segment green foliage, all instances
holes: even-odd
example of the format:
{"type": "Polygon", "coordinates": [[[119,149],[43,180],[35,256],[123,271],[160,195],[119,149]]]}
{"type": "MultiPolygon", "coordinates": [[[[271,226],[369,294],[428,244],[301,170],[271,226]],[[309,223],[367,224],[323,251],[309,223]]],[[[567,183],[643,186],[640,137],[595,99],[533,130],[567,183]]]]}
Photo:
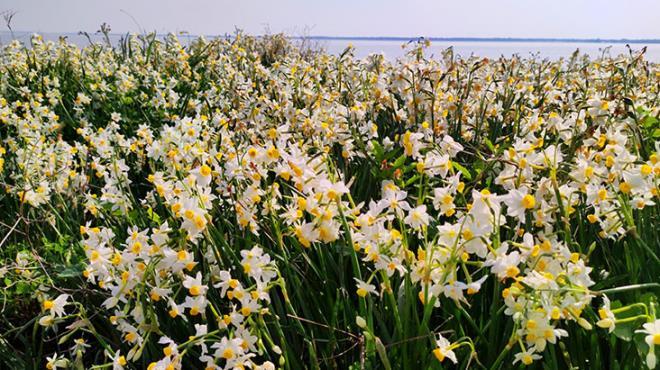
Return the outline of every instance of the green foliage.
{"type": "MultiPolygon", "coordinates": [[[[139,138],[141,124],[157,132],[186,117],[212,116],[214,126],[228,125],[233,137],[255,146],[267,146],[260,126],[250,133],[244,126],[258,124],[277,126],[292,120],[259,99],[247,99],[239,90],[249,88],[248,97],[273,96],[272,106],[284,88],[290,89],[291,111],[315,110],[314,93],[329,101],[328,87],[348,113],[363,100],[369,103],[363,122],[347,113],[352,149],[351,156],[344,156],[345,145],[321,146],[318,133],[294,132],[309,150],[300,155],[321,159],[329,174],[348,184],[351,192],[339,198],[336,219],[342,230],[338,240],[306,246],[280,215],[259,208],[259,234],[242,226],[235,206],[239,195],[224,188],[212,205],[204,235],[190,250],[208,286],[218,267],[247,282],[250,275],[241,270],[241,252],[259,246],[275,260],[278,276],[269,287],[267,313],[250,316],[250,325],[258,339],[256,357],[287,369],[442,369],[454,366],[447,360],[440,362],[433,353],[438,333],[453,339],[459,368],[524,368],[512,362],[524,338],[515,338],[522,325],[509,317],[503,291],[511,287],[511,280],[490,276],[477,293],[461,303],[440,294],[431,298],[408,273],[390,275],[374,268],[354,239],[356,217],[352,211],[379,199],[383,181],[389,181],[408,193],[412,207],[429,203],[438,184],[399,143],[409,130],[432,130],[430,148],[436,149],[436,122],[465,149],[452,158],[447,172],[459,175],[465,189],[454,193],[458,211],[466,212],[473,206],[470,192],[486,189],[497,195],[508,191],[497,179],[504,166],[513,162],[505,153],[516,149],[516,138],[527,137],[524,127],[534,114],[548,118],[552,111],[566,117],[586,111],[593,89],[586,82],[599,81],[598,93],[619,104],[603,122],[586,115],[583,131],[569,126],[572,139],[566,142],[550,129],[538,138],[545,144],[564,145],[565,160],[555,167],[539,165],[547,198],[557,198],[558,206],[547,211],[558,222],[551,234],[594,270],[590,276],[597,282],[586,291],[596,298],[580,314],[590,322],[597,322],[604,293],[612,297],[617,323],[612,336],[599,327],[588,331],[575,320],[557,321],[557,327],[569,333],[558,345],[548,345],[533,369],[589,368],[640,369],[649,350],[638,328],[656,315],[660,248],[658,201],[639,210],[625,192],[616,192],[623,233],[604,238],[599,224],[588,220],[593,211],[583,194],[576,194],[582,204],[574,210],[555,184],[572,184],[575,158],[594,132],[626,117],[637,124],[630,131],[631,149],[644,163],[656,152],[660,129],[657,108],[657,80],[639,80],[639,72],[650,68],[638,59],[602,61],[607,67],[596,67],[592,61],[573,59],[559,66],[538,59],[462,60],[445,53],[445,71],[423,56],[423,47],[413,47],[407,64],[389,66],[391,77],[407,70],[406,90],[392,89],[389,104],[379,103],[368,74],[386,66],[374,57],[367,68],[352,58],[349,48],[339,58],[296,48],[281,35],[258,39],[239,34],[233,40],[195,41],[184,48],[174,39],[159,40],[153,34],[124,40],[116,49],[94,44],[83,51],[65,45],[55,54],[39,49],[16,48],[22,60],[8,47],[2,56],[23,61],[21,68],[3,64],[1,92],[17,123],[29,118],[23,86],[33,94],[49,94],[45,80],[58,80],[60,96],[48,105],[58,117],[56,129],[43,135],[52,142],[83,143],[88,152],[72,158],[79,176],[88,179],[82,194],[63,190],[36,207],[29,206],[19,193],[35,185],[29,174],[23,174],[17,148],[32,145],[18,133],[21,124],[0,124],[0,139],[9,149],[0,178],[8,193],[0,195],[0,305],[0,368],[40,368],[53,353],[69,353],[73,368],[84,368],[93,363],[110,368],[107,357],[134,349],[111,323],[115,312],[101,306],[110,294],[84,278],[90,261],[79,228],[103,224],[116,234],[115,254],[125,249],[130,227],[153,230],[167,221],[173,227],[167,247],[185,251],[187,234],[173,208],[160,196],[149,176],[158,170],[183,180],[187,170],[198,168],[196,160],[183,169],[148,158],[141,147],[114,143],[114,155],[130,164],[123,188],[130,210],[93,197],[105,194],[106,178],[88,163],[94,148],[85,136],[104,131],[117,112],[122,116],[116,138],[139,138]],[[60,294],[70,294],[72,313],[54,329],[38,324],[45,315],[44,301],[60,294]],[[451,92],[451,106],[446,112],[418,109],[416,97],[446,102],[438,92],[451,92]],[[379,295],[359,296],[354,279],[379,283],[379,295]],[[124,89],[118,71],[102,75],[99,60],[131,76],[134,86],[124,89]],[[648,90],[650,106],[637,108],[627,89],[648,90]],[[551,100],[546,91],[558,80],[575,84],[551,100]],[[597,70],[583,81],[563,81],[562,76],[597,70]],[[176,93],[177,99],[155,105],[163,92],[176,93]],[[378,136],[368,137],[357,129],[375,125],[378,136]],[[312,84],[304,67],[322,69],[312,84]],[[239,82],[231,72],[250,79],[254,87],[239,82]],[[92,96],[90,104],[80,104],[79,92],[92,96]],[[74,339],[84,339],[92,348],[77,348],[74,339]],[[411,67],[417,62],[440,76],[411,67]],[[405,119],[398,116],[397,107],[409,114],[405,119]],[[109,86],[98,94],[99,80],[109,86]],[[487,80],[479,71],[492,68],[487,80]],[[288,85],[271,87],[282,78],[288,85]],[[489,85],[504,84],[496,93],[489,85]],[[214,67],[219,63],[234,70],[214,67]]],[[[208,333],[221,330],[222,313],[231,311],[231,304],[212,288],[207,297],[214,305],[201,317],[170,320],[167,306],[152,299],[144,284],[137,287],[122,315],[140,306],[151,335],[128,368],[144,368],[164,355],[158,339],[167,332],[188,353],[184,367],[202,367],[199,348],[190,344],[196,324],[208,323],[208,333]]],[[[436,211],[424,232],[415,232],[399,217],[388,222],[389,231],[399,232],[410,263],[436,244],[438,226],[456,219],[436,211]]],[[[521,244],[519,229],[543,233],[528,210],[526,223],[500,225],[488,242],[491,253],[504,241],[521,244]]],[[[287,203],[302,194],[294,184],[270,172],[258,180],[265,190],[275,185],[287,203]]],[[[478,260],[452,256],[456,268],[468,275],[488,276],[490,268],[478,260]]],[[[179,285],[171,295],[181,301],[188,293],[179,285]]],[[[144,267],[150,279],[155,275],[156,261],[144,267]]],[[[240,189],[241,181],[234,179],[222,184],[240,189]]],[[[219,342],[222,335],[209,333],[209,342],[219,342]]],[[[224,137],[211,138],[220,147],[224,137]]]]}

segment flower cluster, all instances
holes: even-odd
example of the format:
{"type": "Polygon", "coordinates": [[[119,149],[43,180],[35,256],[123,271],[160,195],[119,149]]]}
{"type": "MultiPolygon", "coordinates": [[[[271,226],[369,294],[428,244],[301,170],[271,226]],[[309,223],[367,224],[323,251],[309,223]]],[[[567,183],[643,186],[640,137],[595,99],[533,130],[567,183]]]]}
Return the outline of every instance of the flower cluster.
{"type": "MultiPolygon", "coordinates": [[[[657,264],[657,250],[645,244],[640,214],[657,210],[660,180],[660,146],[657,142],[659,67],[638,57],[590,59],[576,56],[567,60],[455,58],[449,49],[440,59],[425,59],[423,43],[412,48],[406,56],[390,63],[378,54],[356,60],[349,48],[339,56],[304,52],[285,42],[283,49],[265,49],[269,41],[238,34],[235,38],[196,41],[184,47],[173,35],[162,40],[127,37],[123,51],[96,44],[83,48],[34,37],[30,49],[15,41],[2,48],[0,91],[0,180],[7,195],[3,200],[19,221],[65,233],[79,241],[84,259],[84,286],[44,297],[39,324],[48,331],[77,316],[66,332],[85,331],[102,345],[108,365],[117,370],[146,359],[150,370],[195,367],[210,369],[271,369],[289,366],[296,356],[316,356],[318,338],[304,338],[310,355],[281,348],[306,330],[301,323],[329,328],[304,317],[328,309],[295,304],[306,284],[322,288],[328,275],[339,276],[344,286],[323,296],[336,319],[340,305],[355,304],[364,353],[386,357],[385,350],[423,338],[435,360],[458,362],[465,346],[472,352],[466,359],[479,359],[478,335],[437,332],[450,307],[461,313],[491,310],[476,303],[478,296],[492,297],[493,315],[509,317],[508,341],[497,363],[514,347],[512,362],[530,365],[576,327],[591,331],[592,323],[613,333],[617,324],[643,319],[648,367],[655,367],[655,346],[660,344],[660,326],[653,301],[613,307],[604,291],[593,287],[606,276],[605,264],[591,265],[593,250],[635,244],[657,264]],[[116,339],[105,340],[87,317],[87,311],[104,312],[116,339]],[[84,306],[85,293],[101,298],[99,307],[84,306]],[[605,301],[596,316],[592,307],[597,296],[605,301]],[[645,311],[632,319],[627,313],[645,311]]],[[[49,355],[47,368],[65,367],[91,348],[84,339],[69,336],[75,343],[67,356],[49,355]]],[[[355,317],[336,330],[353,337],[355,317]]],[[[15,271],[28,271],[16,261],[15,271]]]]}

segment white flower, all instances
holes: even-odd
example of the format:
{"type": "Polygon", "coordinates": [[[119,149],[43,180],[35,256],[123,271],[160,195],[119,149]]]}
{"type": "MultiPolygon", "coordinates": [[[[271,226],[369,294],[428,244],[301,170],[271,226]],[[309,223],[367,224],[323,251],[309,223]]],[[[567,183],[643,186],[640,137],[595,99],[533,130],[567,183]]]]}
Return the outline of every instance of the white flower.
{"type": "Polygon", "coordinates": [[[598,326],[602,328],[608,329],[610,333],[615,329],[615,322],[616,318],[610,308],[610,301],[605,295],[603,298],[604,304],[602,308],[598,310],[598,312],[600,319],[596,324],[598,326]]]}
{"type": "Polygon", "coordinates": [[[44,310],[48,310],[52,316],[58,317],[62,317],[64,314],[64,307],[67,303],[67,300],[69,296],[68,294],[60,294],[56,299],[52,300],[44,300],[43,305],[44,310]]]}
{"type": "Polygon", "coordinates": [[[348,187],[342,182],[331,183],[331,182],[325,179],[320,181],[317,187],[317,191],[324,193],[329,200],[334,201],[340,198],[342,194],[350,193],[348,187]]]}
{"type": "Polygon", "coordinates": [[[637,330],[634,332],[639,333],[647,334],[645,337],[645,341],[649,347],[649,352],[646,358],[647,365],[650,369],[654,369],[657,363],[657,359],[655,353],[655,346],[660,345],[660,319],[658,319],[653,322],[646,323],[643,325],[643,329],[637,330]]]}
{"type": "Polygon", "coordinates": [[[169,238],[168,234],[171,230],[169,227],[167,220],[157,229],[152,229],[151,239],[155,245],[160,247],[164,245],[168,242],[169,238]]]}
{"type": "Polygon", "coordinates": [[[127,364],[127,360],[126,360],[125,356],[121,355],[120,350],[119,352],[118,350],[112,358],[113,370],[123,370],[125,365],[127,364]]]}
{"type": "Polygon", "coordinates": [[[536,204],[536,201],[533,195],[529,194],[527,188],[524,187],[520,189],[513,189],[506,195],[502,196],[502,199],[507,206],[507,215],[518,218],[521,222],[525,223],[525,212],[530,209],[534,208],[536,204]]]}
{"type": "Polygon", "coordinates": [[[295,227],[295,234],[299,242],[305,247],[309,248],[311,245],[311,243],[317,241],[319,237],[319,232],[315,228],[313,223],[304,223],[306,224],[299,225],[295,227]]]}
{"type": "Polygon", "coordinates": [[[188,293],[192,296],[204,295],[208,287],[202,283],[202,277],[201,272],[198,271],[194,279],[190,276],[186,276],[183,283],[183,286],[188,289],[188,293]]]}
{"type": "Polygon", "coordinates": [[[434,189],[433,207],[438,210],[444,214],[451,216],[455,207],[454,198],[451,193],[450,189],[447,187],[442,188],[438,188],[434,189]]]}
{"type": "Polygon", "coordinates": [[[404,149],[405,156],[411,156],[416,159],[420,154],[420,150],[424,144],[421,141],[425,135],[421,133],[412,133],[408,130],[401,138],[402,145],[404,149]]]}
{"type": "Polygon", "coordinates": [[[501,209],[500,200],[500,196],[495,195],[490,193],[489,189],[483,189],[480,191],[472,190],[473,204],[469,212],[473,219],[473,222],[478,225],[489,225],[495,222],[499,219],[501,209]]]}
{"type": "Polygon", "coordinates": [[[642,333],[649,334],[645,338],[646,343],[650,346],[656,345],[660,345],[660,318],[651,323],[645,323],[643,326],[644,329],[637,330],[636,333],[642,333]]]}
{"type": "Polygon", "coordinates": [[[452,299],[456,301],[466,301],[462,292],[467,289],[467,285],[465,283],[458,281],[454,281],[442,287],[444,295],[447,297],[452,299]]]}
{"type": "Polygon", "coordinates": [[[453,363],[457,364],[457,359],[455,354],[452,349],[454,347],[450,341],[445,338],[440,334],[438,334],[438,338],[436,341],[437,348],[432,351],[434,355],[441,363],[445,358],[449,358],[453,363]]]}
{"type": "Polygon", "coordinates": [[[525,365],[531,365],[535,359],[536,360],[537,360],[542,358],[543,357],[535,353],[533,349],[529,349],[522,352],[515,354],[513,364],[516,364],[517,362],[521,362],[525,365]]]}
{"type": "Polygon", "coordinates": [[[261,365],[257,365],[255,368],[255,370],[274,370],[276,369],[275,365],[271,362],[270,361],[266,361],[261,365]]]}
{"type": "Polygon", "coordinates": [[[35,207],[37,207],[47,202],[50,196],[51,189],[47,181],[41,181],[36,189],[30,189],[24,192],[20,192],[20,196],[23,201],[35,207]]]}
{"type": "Polygon", "coordinates": [[[373,285],[365,282],[356,278],[354,278],[357,284],[357,289],[356,293],[361,297],[366,297],[368,293],[377,294],[376,287],[373,285]]]}
{"type": "Polygon", "coordinates": [[[194,325],[196,333],[195,336],[196,337],[201,337],[207,334],[208,331],[207,326],[207,325],[196,324],[194,325]]]}
{"type": "Polygon", "coordinates": [[[440,147],[450,155],[448,156],[454,157],[460,152],[463,150],[463,146],[459,143],[456,142],[451,136],[447,135],[446,134],[443,138],[442,142],[440,143],[440,147]]]}
{"type": "Polygon", "coordinates": [[[66,368],[68,365],[68,361],[66,358],[62,358],[58,359],[58,354],[56,353],[51,357],[47,357],[47,361],[46,368],[49,370],[56,370],[59,368],[66,368]]]}
{"type": "Polygon", "coordinates": [[[421,205],[410,210],[407,217],[404,220],[405,223],[409,225],[413,228],[418,229],[423,226],[428,226],[429,222],[429,216],[426,210],[426,205],[421,205]]]}
{"type": "Polygon", "coordinates": [[[382,207],[383,208],[388,207],[396,212],[399,217],[403,217],[403,210],[410,210],[410,205],[404,200],[407,196],[406,192],[401,190],[397,187],[392,182],[388,181],[383,181],[382,186],[382,198],[379,202],[379,208],[382,207]]]}
{"type": "Polygon", "coordinates": [[[507,255],[508,254],[504,254],[500,255],[493,261],[487,261],[486,265],[491,264],[491,272],[497,275],[499,279],[504,279],[508,277],[513,278],[517,276],[520,272],[518,266],[521,260],[520,255],[518,251],[515,251],[507,255]]]}
{"type": "Polygon", "coordinates": [[[50,326],[54,324],[54,317],[51,315],[46,315],[42,317],[38,321],[40,325],[46,327],[50,326]]]}
{"type": "Polygon", "coordinates": [[[480,291],[482,285],[486,279],[487,279],[488,275],[485,275],[478,280],[471,283],[467,284],[467,294],[470,295],[475,294],[480,291]]]}

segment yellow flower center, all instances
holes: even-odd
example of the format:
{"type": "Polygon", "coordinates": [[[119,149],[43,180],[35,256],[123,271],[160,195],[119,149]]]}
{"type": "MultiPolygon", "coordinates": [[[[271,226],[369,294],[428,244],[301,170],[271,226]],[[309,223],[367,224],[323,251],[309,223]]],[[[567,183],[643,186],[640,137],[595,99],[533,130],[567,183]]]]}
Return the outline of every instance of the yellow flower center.
{"type": "Polygon", "coordinates": [[[537,326],[537,324],[535,320],[530,320],[532,319],[528,320],[526,325],[527,327],[527,329],[532,330],[536,328],[537,326]]]}
{"type": "Polygon", "coordinates": [[[561,312],[559,308],[554,306],[551,312],[551,318],[554,320],[558,320],[561,316],[561,312]]]}
{"type": "Polygon", "coordinates": [[[224,350],[221,356],[225,359],[230,359],[234,357],[234,351],[230,348],[228,348],[224,350]]]}
{"type": "Polygon", "coordinates": [[[200,173],[201,175],[206,177],[210,176],[212,171],[210,167],[206,165],[202,165],[200,169],[200,173]]]}
{"type": "Polygon", "coordinates": [[[445,359],[445,355],[441,350],[440,348],[437,348],[433,350],[433,351],[434,356],[439,360],[437,361],[441,362],[445,359]]]}
{"type": "Polygon", "coordinates": [[[521,202],[522,206],[526,209],[531,209],[535,207],[535,199],[532,195],[528,194],[524,196],[521,202]]]}
{"type": "Polygon", "coordinates": [[[651,166],[650,166],[646,164],[642,165],[640,170],[642,174],[643,175],[645,176],[649,175],[652,171],[652,170],[651,166]]]}
{"type": "Polygon", "coordinates": [[[520,270],[515,266],[511,266],[507,268],[506,273],[507,276],[513,278],[517,276],[519,274],[520,270]]]}
{"type": "Polygon", "coordinates": [[[206,224],[206,220],[202,217],[201,216],[197,216],[194,221],[196,226],[198,229],[202,229],[204,228],[206,224]]]}
{"type": "Polygon", "coordinates": [[[139,242],[135,242],[132,247],[131,249],[134,254],[138,254],[140,253],[142,248],[142,244],[139,242]]]}
{"type": "Polygon", "coordinates": [[[125,335],[125,339],[129,342],[133,342],[137,339],[137,335],[133,332],[130,332],[125,335]]]}
{"type": "Polygon", "coordinates": [[[613,166],[614,164],[614,157],[610,155],[609,154],[606,158],[606,165],[608,168],[613,166]]]}
{"type": "Polygon", "coordinates": [[[90,257],[90,261],[93,262],[97,261],[100,257],[100,253],[98,251],[94,250],[93,252],[92,250],[90,257]]]}
{"type": "Polygon", "coordinates": [[[195,296],[199,295],[201,292],[201,287],[198,285],[194,285],[190,287],[189,290],[190,295],[195,296]]]}
{"type": "Polygon", "coordinates": [[[590,178],[593,174],[594,172],[594,168],[590,166],[589,166],[585,169],[584,174],[586,178],[590,178]]]}

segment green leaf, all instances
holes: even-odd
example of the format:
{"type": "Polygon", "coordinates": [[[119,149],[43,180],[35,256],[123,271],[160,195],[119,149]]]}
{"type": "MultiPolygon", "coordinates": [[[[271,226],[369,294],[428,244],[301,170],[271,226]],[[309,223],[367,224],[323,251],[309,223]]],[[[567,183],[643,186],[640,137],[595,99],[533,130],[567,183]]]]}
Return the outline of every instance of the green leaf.
{"type": "Polygon", "coordinates": [[[384,151],[382,145],[375,140],[372,141],[372,142],[374,150],[375,158],[377,162],[383,161],[382,160],[384,156],[384,151]]]}
{"type": "Polygon", "coordinates": [[[659,123],[660,121],[656,117],[650,116],[646,116],[640,122],[642,126],[646,128],[650,128],[659,123]]]}
{"type": "Polygon", "coordinates": [[[80,276],[83,270],[82,270],[80,265],[76,265],[68,267],[66,267],[56,275],[60,278],[71,278],[80,276]]]}
{"type": "Polygon", "coordinates": [[[405,154],[400,155],[395,161],[392,166],[393,169],[396,169],[400,167],[405,163],[406,159],[406,158],[405,154]]]}
{"type": "Polygon", "coordinates": [[[385,369],[387,370],[391,370],[391,365],[387,356],[386,348],[385,347],[380,339],[381,338],[375,337],[375,339],[376,349],[385,369]]]}
{"type": "Polygon", "coordinates": [[[150,220],[157,224],[160,224],[160,217],[157,213],[156,214],[150,206],[147,210],[147,213],[150,220]]]}
{"type": "Polygon", "coordinates": [[[633,343],[634,343],[637,350],[640,358],[645,358],[646,354],[649,352],[649,348],[646,342],[645,341],[645,335],[641,334],[635,334],[634,337],[633,343]]]}
{"type": "Polygon", "coordinates": [[[139,216],[138,210],[137,209],[133,209],[128,212],[128,218],[132,221],[136,220],[139,216]]]}
{"type": "Polygon", "coordinates": [[[419,175],[417,174],[413,176],[407,181],[406,181],[404,186],[407,187],[414,183],[419,179],[419,175]]]}
{"type": "Polygon", "coordinates": [[[490,150],[491,152],[495,152],[496,151],[495,147],[491,141],[487,138],[484,138],[484,141],[486,145],[490,150]]]}
{"type": "Polygon", "coordinates": [[[613,334],[617,337],[627,342],[631,341],[633,337],[634,331],[638,324],[634,323],[624,323],[620,324],[616,324],[613,334]]]}
{"type": "Polygon", "coordinates": [[[28,284],[24,282],[18,282],[16,285],[16,293],[19,294],[25,294],[30,292],[33,291],[33,288],[28,284]]]}
{"type": "Polygon", "coordinates": [[[468,179],[466,180],[470,180],[472,179],[472,175],[469,170],[456,162],[452,161],[452,163],[453,167],[462,173],[464,178],[468,179]]]}

